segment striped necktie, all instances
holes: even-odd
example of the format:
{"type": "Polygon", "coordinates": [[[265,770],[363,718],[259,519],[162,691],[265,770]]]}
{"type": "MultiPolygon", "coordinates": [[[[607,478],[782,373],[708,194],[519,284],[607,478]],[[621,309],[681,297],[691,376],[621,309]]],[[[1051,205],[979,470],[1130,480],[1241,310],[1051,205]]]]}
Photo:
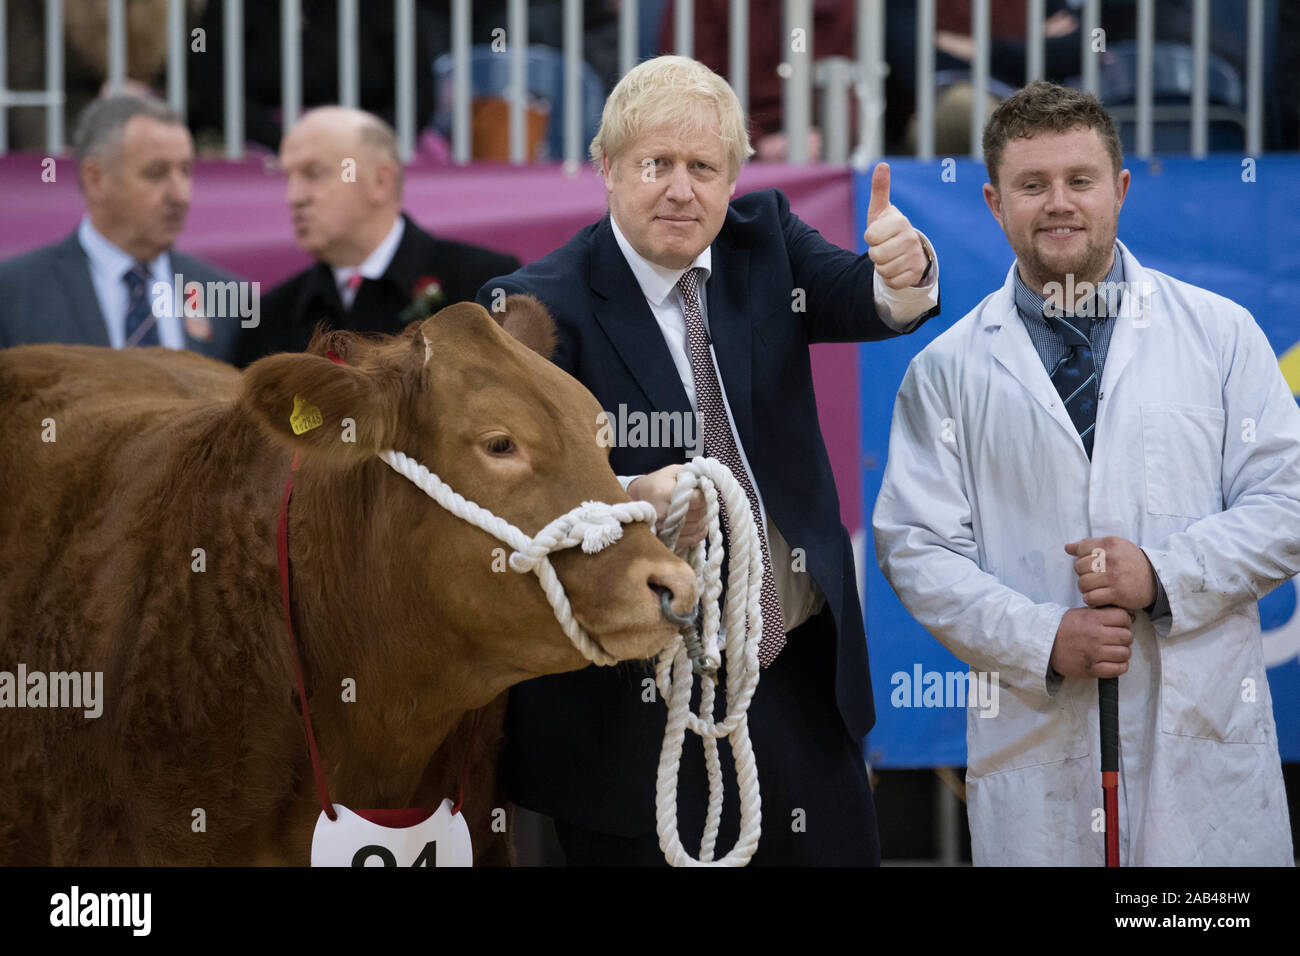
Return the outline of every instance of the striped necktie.
{"type": "Polygon", "coordinates": [[[759,649],[760,667],[769,666],[784,646],[786,638],[782,613],[775,587],[765,527],[759,508],[757,495],[741,459],[723,398],[710,347],[710,340],[704,326],[698,298],[699,268],[687,269],[676,283],[683,299],[687,341],[697,407],[706,453],[726,465],[746,493],[762,550],[762,579],[760,602],[763,620],[763,631],[759,649]]]}
{"type": "Polygon", "coordinates": [[[1085,317],[1048,315],[1047,320],[1052,328],[1061,334],[1068,349],[1051,374],[1051,379],[1066,409],[1082,440],[1087,455],[1091,460],[1096,419],[1098,384],[1095,363],[1091,343],[1092,319],[1085,317]]]}
{"type": "Polygon", "coordinates": [[[151,277],[147,263],[137,261],[122,277],[128,288],[128,304],[125,322],[125,335],[124,348],[139,346],[159,346],[160,342],[156,319],[146,292],[151,277]]]}

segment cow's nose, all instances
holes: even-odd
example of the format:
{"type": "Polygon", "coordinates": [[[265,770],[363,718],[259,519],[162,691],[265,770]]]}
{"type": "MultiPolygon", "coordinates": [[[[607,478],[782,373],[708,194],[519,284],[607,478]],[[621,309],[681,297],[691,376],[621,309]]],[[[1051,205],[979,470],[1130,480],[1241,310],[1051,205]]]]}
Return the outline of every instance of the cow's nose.
{"type": "Polygon", "coordinates": [[[651,572],[647,582],[650,588],[658,594],[662,612],[665,618],[679,626],[690,623],[694,620],[698,596],[697,586],[694,573],[685,562],[677,561],[670,567],[658,568],[651,572]]]}

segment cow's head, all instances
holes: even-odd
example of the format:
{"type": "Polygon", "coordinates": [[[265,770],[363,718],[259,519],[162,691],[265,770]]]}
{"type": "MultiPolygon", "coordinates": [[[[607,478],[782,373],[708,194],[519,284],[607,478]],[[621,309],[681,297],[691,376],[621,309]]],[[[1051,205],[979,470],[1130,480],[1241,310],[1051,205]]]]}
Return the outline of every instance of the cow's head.
{"type": "MultiPolygon", "coordinates": [[[[444,632],[462,656],[490,662],[516,679],[580,668],[587,663],[564,635],[534,575],[514,573],[505,563],[511,550],[500,541],[448,512],[375,456],[394,448],[424,464],[454,490],[530,535],[584,501],[627,502],[600,440],[600,406],[587,389],[548,360],[555,343],[554,322],[533,297],[512,295],[498,321],[473,302],[454,305],[397,336],[371,340],[340,331],[318,335],[307,353],[271,355],[246,370],[244,402],[270,433],[302,454],[297,488],[312,484],[315,512],[300,519],[345,552],[339,559],[351,578],[383,575],[377,631],[389,619],[444,632]],[[356,527],[332,527],[329,511],[356,527]],[[350,495],[361,500],[329,501],[329,496],[350,495]],[[333,349],[344,365],[325,357],[333,349]]],[[[661,614],[661,593],[667,590],[675,613],[688,614],[697,598],[693,573],[640,523],[625,524],[621,540],[591,556],[574,547],[550,556],[579,622],[608,653],[622,660],[655,655],[675,632],[661,614]]]]}

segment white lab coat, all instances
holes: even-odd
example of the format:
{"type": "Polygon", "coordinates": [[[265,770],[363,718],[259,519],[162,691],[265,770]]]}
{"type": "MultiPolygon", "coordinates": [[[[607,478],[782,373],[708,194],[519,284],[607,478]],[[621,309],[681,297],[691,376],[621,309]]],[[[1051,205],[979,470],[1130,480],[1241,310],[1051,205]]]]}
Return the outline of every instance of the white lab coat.
{"type": "Polygon", "coordinates": [[[1142,267],[1121,244],[1128,287],[1150,295],[1126,294],[1104,363],[1092,464],[1014,306],[1013,277],[913,359],[897,397],[884,482],[873,517],[877,555],[883,572],[910,613],[971,669],[999,673],[1000,707],[995,718],[967,708],[968,808],[975,864],[1100,865],[1103,859],[1096,680],[1073,679],[1048,687],[1049,657],[1058,625],[1067,608],[1084,606],[1066,544],[1087,537],[1122,536],[1144,548],[1167,592],[1171,614],[1153,620],[1138,612],[1130,670],[1120,679],[1122,865],[1292,865],[1293,851],[1256,600],[1300,571],[1300,413],[1263,333],[1245,309],[1219,296],[1142,267]]]}

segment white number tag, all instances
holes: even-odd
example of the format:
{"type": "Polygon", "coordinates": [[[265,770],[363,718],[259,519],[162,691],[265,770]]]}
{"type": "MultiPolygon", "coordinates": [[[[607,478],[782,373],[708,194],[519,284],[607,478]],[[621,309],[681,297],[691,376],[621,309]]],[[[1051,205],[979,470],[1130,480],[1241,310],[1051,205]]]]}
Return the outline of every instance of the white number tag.
{"type": "Polygon", "coordinates": [[[322,810],[312,839],[311,866],[366,866],[439,867],[472,866],[473,857],[469,830],[463,813],[452,815],[452,801],[445,799],[437,810],[418,822],[421,811],[353,811],[337,804],[333,805],[338,819],[331,822],[322,810]],[[360,814],[372,815],[376,820],[368,819],[360,814]]]}

